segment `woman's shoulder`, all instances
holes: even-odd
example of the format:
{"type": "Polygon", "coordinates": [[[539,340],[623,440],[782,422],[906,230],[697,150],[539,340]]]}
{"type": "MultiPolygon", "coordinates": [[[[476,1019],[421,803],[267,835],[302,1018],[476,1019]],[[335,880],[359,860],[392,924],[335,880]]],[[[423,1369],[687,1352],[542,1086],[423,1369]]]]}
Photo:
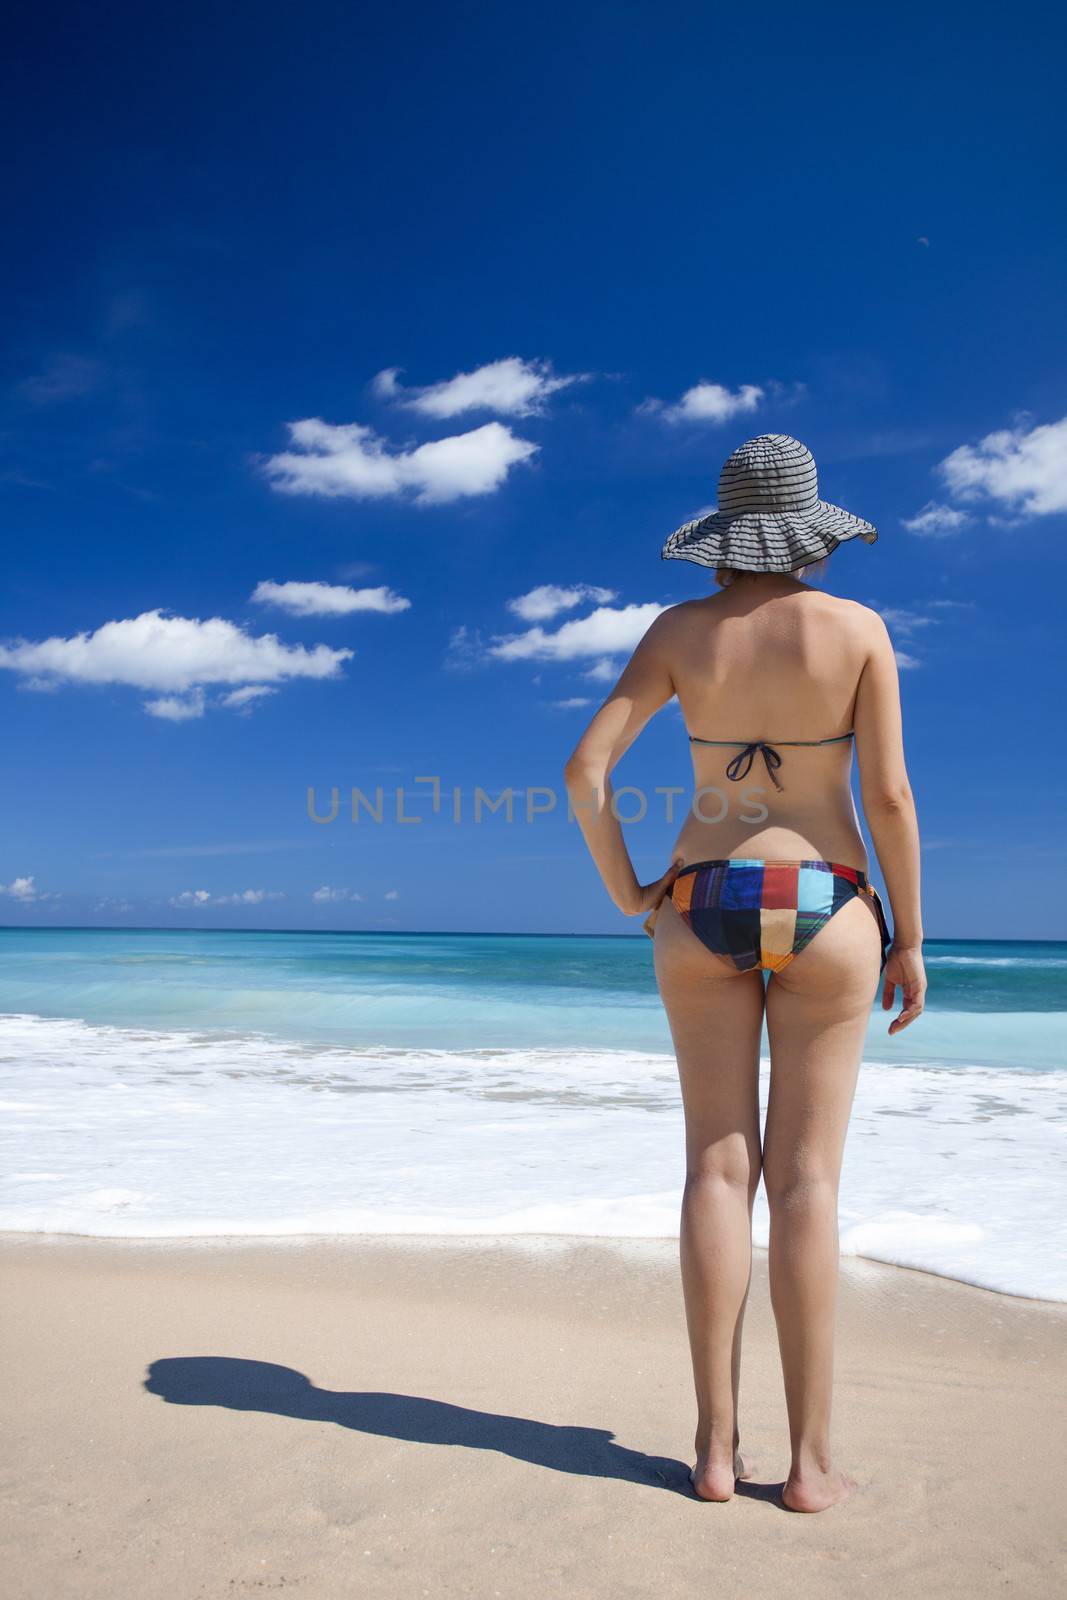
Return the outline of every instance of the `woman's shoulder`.
{"type": "Polygon", "coordinates": [[[874,608],[857,601],[823,591],[812,591],[813,596],[817,595],[819,607],[825,615],[831,615],[843,625],[860,634],[873,638],[885,632],[885,623],[881,614],[874,608]]]}
{"type": "Polygon", "coordinates": [[[718,594],[684,601],[662,608],[646,632],[641,644],[672,656],[678,650],[685,651],[696,641],[705,638],[721,611],[718,594]]]}
{"type": "Polygon", "coordinates": [[[666,638],[702,621],[706,623],[714,608],[714,603],[720,597],[713,595],[688,600],[661,608],[648,629],[646,637],[666,638]]]}
{"type": "MultiPolygon", "coordinates": [[[[883,617],[874,607],[813,587],[793,594],[774,597],[773,605],[799,606],[818,616],[821,627],[831,621],[859,637],[872,639],[885,635],[886,627],[883,617]]],[[[734,597],[726,590],[680,602],[661,609],[648,630],[648,638],[664,641],[696,629],[705,630],[718,616],[734,616],[738,610],[734,597]]]]}

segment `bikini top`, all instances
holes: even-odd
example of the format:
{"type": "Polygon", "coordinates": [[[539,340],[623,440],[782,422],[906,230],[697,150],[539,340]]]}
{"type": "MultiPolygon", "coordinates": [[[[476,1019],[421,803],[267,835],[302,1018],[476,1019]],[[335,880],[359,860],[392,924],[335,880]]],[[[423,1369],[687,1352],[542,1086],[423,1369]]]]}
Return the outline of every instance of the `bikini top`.
{"type": "Polygon", "coordinates": [[[767,741],[711,740],[689,735],[690,743],[712,746],[743,746],[726,766],[726,777],[732,781],[742,781],[750,771],[757,753],[762,754],[768,774],[776,789],[782,792],[783,786],[778,782],[776,771],[781,765],[781,758],[775,746],[806,747],[825,746],[854,739],[854,729],[845,734],[821,740],[791,741],[776,740],[772,743],[767,741]]]}

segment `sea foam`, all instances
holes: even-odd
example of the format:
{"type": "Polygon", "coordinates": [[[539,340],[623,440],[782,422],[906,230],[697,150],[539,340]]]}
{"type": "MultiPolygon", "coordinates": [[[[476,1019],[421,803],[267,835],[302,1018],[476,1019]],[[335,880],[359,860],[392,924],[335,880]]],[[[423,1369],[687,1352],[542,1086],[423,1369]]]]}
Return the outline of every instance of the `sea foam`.
{"type": "MultiPolygon", "coordinates": [[[[0,1191],[0,1229],[144,1238],[374,1234],[557,1234],[640,1238],[676,1236],[684,1168],[682,1115],[674,1059],[664,1052],[612,1049],[497,1049],[355,1048],[294,1042],[257,1034],[116,1027],[27,1015],[0,1018],[6,1178],[0,1191]]],[[[916,1268],[1011,1294],[1067,1301],[1067,1273],[1058,1187],[1067,1121],[1067,1073],[916,1060],[905,1063],[866,1062],[860,1072],[839,1199],[842,1252],[916,1268]]],[[[756,1244],[766,1246],[769,1219],[761,1189],[753,1221],[756,1244]]],[[[760,1096],[766,1106],[768,1067],[763,1063],[760,1096]]]]}

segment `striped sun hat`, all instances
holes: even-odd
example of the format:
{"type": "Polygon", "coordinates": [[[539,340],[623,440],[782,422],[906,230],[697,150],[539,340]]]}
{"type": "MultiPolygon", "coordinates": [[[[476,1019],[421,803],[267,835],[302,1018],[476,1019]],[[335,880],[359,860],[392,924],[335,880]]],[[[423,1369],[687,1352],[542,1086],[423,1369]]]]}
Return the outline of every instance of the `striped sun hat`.
{"type": "Polygon", "coordinates": [[[726,461],[720,473],[717,509],[678,528],[663,545],[662,559],[683,559],[711,567],[726,567],[755,572],[786,572],[824,558],[843,542],[858,536],[869,544],[878,539],[875,526],[819,498],[816,464],[809,449],[793,437],[767,433],[744,442],[726,461]]]}

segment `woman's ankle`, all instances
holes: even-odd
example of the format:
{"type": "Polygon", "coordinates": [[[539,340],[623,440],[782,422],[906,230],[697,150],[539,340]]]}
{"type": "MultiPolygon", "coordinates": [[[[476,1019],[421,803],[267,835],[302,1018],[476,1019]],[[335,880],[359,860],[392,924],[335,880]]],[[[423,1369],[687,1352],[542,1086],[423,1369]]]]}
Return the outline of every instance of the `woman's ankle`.
{"type": "Polygon", "coordinates": [[[793,1451],[789,1476],[798,1477],[826,1476],[835,1471],[831,1451],[828,1443],[821,1443],[817,1445],[804,1445],[793,1451]]]}
{"type": "Polygon", "coordinates": [[[739,1444],[739,1432],[736,1426],[720,1427],[697,1427],[694,1444],[697,1455],[705,1459],[720,1459],[731,1462],[739,1444]]]}

